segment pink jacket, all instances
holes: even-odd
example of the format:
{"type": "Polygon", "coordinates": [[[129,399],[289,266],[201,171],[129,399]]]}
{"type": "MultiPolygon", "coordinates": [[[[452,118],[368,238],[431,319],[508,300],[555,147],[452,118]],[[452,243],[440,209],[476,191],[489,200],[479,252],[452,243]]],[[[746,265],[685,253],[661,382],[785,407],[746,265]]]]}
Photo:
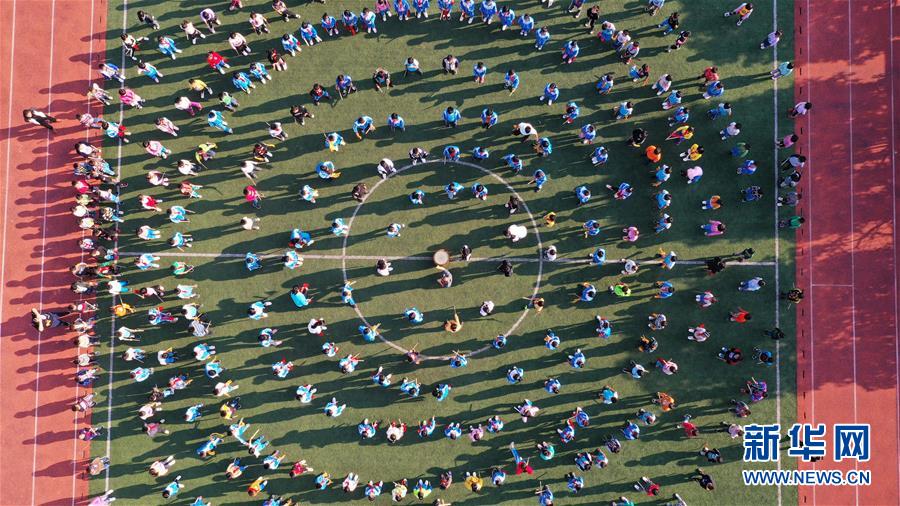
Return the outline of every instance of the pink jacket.
{"type": "Polygon", "coordinates": [[[125,89],[124,93],[120,95],[121,102],[129,106],[134,104],[140,101],[140,97],[131,89],[125,89]]]}

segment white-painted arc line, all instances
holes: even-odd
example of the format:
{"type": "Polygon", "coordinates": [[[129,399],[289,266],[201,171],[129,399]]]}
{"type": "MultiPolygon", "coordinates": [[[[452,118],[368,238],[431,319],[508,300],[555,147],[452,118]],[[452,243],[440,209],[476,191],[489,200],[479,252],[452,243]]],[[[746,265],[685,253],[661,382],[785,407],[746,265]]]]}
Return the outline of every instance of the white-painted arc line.
{"type": "MultiPolygon", "coordinates": [[[[531,297],[536,297],[540,289],[543,273],[544,260],[542,255],[543,247],[539,227],[527,203],[506,180],[492,171],[479,165],[467,162],[451,162],[457,165],[465,166],[478,170],[487,175],[494,178],[503,185],[517,198],[521,201],[524,209],[531,223],[537,242],[537,256],[538,270],[534,287],[532,291],[531,297]]],[[[415,167],[438,163],[438,159],[418,164],[409,164],[399,169],[386,179],[379,180],[370,191],[370,195],[385,181],[415,167]]],[[[346,251],[350,234],[343,236],[342,247],[342,271],[344,282],[348,282],[346,262],[347,258],[346,251]]],[[[510,336],[522,322],[530,310],[527,305],[519,317],[503,335],[510,336]]],[[[385,338],[382,333],[376,333],[379,340],[403,353],[407,353],[407,350],[385,338]]],[[[348,222],[348,229],[352,232],[352,226],[355,219],[364,202],[360,202],[355,208],[348,222]]],[[[420,358],[428,360],[449,360],[452,356],[431,356],[421,353],[420,358]]],[[[366,326],[371,326],[357,304],[353,309],[366,326]]],[[[474,351],[466,353],[466,356],[473,356],[492,348],[490,343],[474,351]]]]}

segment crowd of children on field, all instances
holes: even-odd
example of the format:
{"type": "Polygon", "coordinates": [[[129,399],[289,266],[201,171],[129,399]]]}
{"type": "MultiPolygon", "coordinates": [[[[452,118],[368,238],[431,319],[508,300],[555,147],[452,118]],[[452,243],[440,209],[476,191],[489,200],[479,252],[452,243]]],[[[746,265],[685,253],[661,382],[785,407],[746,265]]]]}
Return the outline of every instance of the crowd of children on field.
{"type": "MultiPolygon", "coordinates": [[[[33,311],[33,323],[40,330],[64,326],[77,334],[77,384],[89,388],[99,376],[93,295],[103,291],[114,300],[110,312],[121,318],[139,310],[130,303],[145,302],[149,326],[181,324],[198,340],[190,351],[201,364],[212,395],[222,399],[217,411],[225,423],[223,431],[205,435],[195,454],[201,459],[212,459],[219,444],[241,443],[251,456],[229,462],[223,471],[230,481],[252,471],[254,479],[246,490],[251,497],[268,492],[264,505],[292,505],[293,499],[269,492],[267,476],[278,473],[289,451],[273,448],[260,426],[249,434],[250,423],[240,416],[241,398],[231,394],[239,388],[216,356],[212,326],[189,279],[194,267],[183,261],[171,261],[170,274],[179,280],[173,290],[159,285],[133,287],[123,276],[128,269],[161,270],[161,257],[146,252],[123,263],[115,246],[125,220],[119,191],[126,186],[102,149],[88,142],[77,142],[72,168],[75,199],[71,211],[84,237],[78,242],[84,259],[72,267],[72,290],[79,298],[67,311],[33,311]]],[[[227,116],[241,106],[236,95],[249,94],[289,67],[285,58],[333,37],[377,32],[377,23],[429,18],[429,0],[379,0],[358,14],[345,10],[338,19],[325,14],[318,25],[303,20],[281,0],[272,0],[272,8],[285,24],[279,47],[251,49],[249,39],[236,31],[226,37],[234,57],[223,56],[207,39],[222,24],[214,7],[202,8],[199,27],[187,19],[180,24],[185,43],[207,45],[209,73],[229,75],[233,90],[214,89],[199,77],[187,80],[188,94],[174,98],[172,118],[160,116],[154,123],[163,136],[184,135],[177,123],[202,112],[209,127],[229,135],[235,131],[227,116]]],[[[738,176],[751,176],[758,170],[734,107],[726,99],[725,78],[714,65],[698,75],[700,100],[710,103],[698,115],[684,103],[690,90],[677,88],[671,73],[654,74],[638,57],[642,47],[629,31],[602,19],[601,6],[586,7],[584,0],[571,0],[566,12],[576,19],[586,11],[585,27],[599,38],[595,51],[614,51],[626,67],[628,78],[639,86],[634,93],[654,93],[667,112],[669,135],[652,144],[650,132],[637,127],[625,142],[647,158],[658,215],[651,220],[654,234],[665,233],[675,222],[667,212],[673,197],[664,187],[674,169],[661,161],[668,141],[679,147],[680,173],[688,185],[700,184],[705,147],[691,140],[698,129],[716,129],[736,163],[738,176]]],[[[190,201],[203,198],[201,186],[190,181],[216,158],[217,144],[206,137],[191,154],[174,153],[159,139],[141,142],[152,163],[146,177],[149,185],[175,190],[166,199],[140,194],[139,208],[165,215],[172,224],[190,226],[190,201]],[[177,158],[177,177],[152,166],[153,159],[177,158]]],[[[155,33],[152,38],[121,34],[124,56],[134,63],[133,76],[109,61],[98,65],[101,77],[119,88],[111,94],[96,82],[88,87],[88,98],[107,106],[120,101],[126,110],[143,108],[144,100],[135,89],[168,79],[160,69],[142,58],[154,43],[161,54],[177,60],[181,38],[161,32],[155,16],[141,9],[136,18],[155,33]]],[[[150,438],[168,434],[162,414],[164,403],[196,379],[186,372],[173,372],[162,385],[152,357],[162,366],[179,362],[186,351],[168,348],[149,353],[141,347],[141,330],[117,325],[115,338],[125,346],[120,359],[128,363],[132,380],[153,385],[137,417],[150,438]]],[[[438,0],[439,22],[493,23],[531,39],[539,52],[548,45],[552,35],[526,12],[518,16],[509,5],[498,6],[494,0],[438,0]]],[[[577,453],[573,463],[580,473],[610,465],[621,450],[678,405],[673,394],[659,391],[615,432],[603,435],[602,447],[577,453]]],[[[676,375],[679,364],[660,355],[655,334],[666,330],[668,319],[660,307],[646,318],[649,331],[634,344],[649,360],[633,359],[621,371],[635,381],[649,374],[676,375]]],[[[273,158],[274,142],[260,142],[251,147],[239,170],[250,180],[242,194],[253,209],[260,210],[264,196],[256,186],[261,166],[273,158]]],[[[795,206],[801,197],[795,189],[803,173],[805,157],[791,153],[780,165],[778,206],[795,206]]],[[[663,20],[657,27],[672,40],[666,51],[677,51],[690,41],[692,32],[681,29],[679,12],[666,12],[665,0],[649,0],[646,12],[663,20]]],[[[768,397],[767,383],[750,375],[728,409],[738,418],[750,417],[752,405],[768,397]]],[[[499,413],[465,430],[460,423],[448,421],[442,435],[455,441],[465,434],[474,442],[505,429],[499,413]]],[[[184,227],[169,232],[143,224],[133,231],[143,241],[165,241],[180,252],[192,247],[193,237],[184,227]]],[[[129,143],[131,134],[123,123],[84,112],[76,118],[87,129],[97,129],[114,142],[129,143]]],[[[384,422],[365,419],[356,426],[361,439],[376,438],[382,430],[387,443],[397,443],[408,429],[402,420],[384,422]]],[[[556,430],[560,445],[569,445],[590,426],[590,414],[577,405],[556,430]]],[[[512,134],[531,145],[539,157],[552,156],[553,142],[525,120],[515,122],[512,134]]],[[[706,237],[723,236],[728,228],[713,216],[727,199],[713,193],[697,205],[712,216],[698,227],[706,237]]],[[[294,229],[281,262],[290,270],[304,264],[300,251],[316,242],[309,232],[294,229]]],[[[352,374],[361,360],[358,355],[341,356],[335,342],[324,342],[322,350],[344,374],[352,374]]],[[[339,74],[333,87],[339,101],[361,90],[349,75],[339,74]]],[[[707,264],[710,275],[722,271],[728,262],[750,260],[752,248],[730,257],[711,259],[707,264]]],[[[740,365],[745,356],[738,346],[722,346],[715,356],[730,366],[740,365]]],[[[248,28],[258,36],[275,29],[263,13],[249,13],[248,28]]],[[[349,128],[360,141],[376,129],[373,118],[362,115],[349,128]]],[[[576,288],[574,303],[591,303],[602,291],[587,281],[576,288]]],[[[33,108],[25,111],[24,120],[52,130],[57,119],[33,108]]],[[[173,455],[152,462],[148,472],[155,478],[166,476],[177,463],[173,455]]],[[[308,284],[294,286],[289,295],[298,309],[313,303],[308,284]]],[[[394,86],[389,70],[377,66],[371,80],[377,93],[394,86]]],[[[582,50],[575,41],[560,42],[561,64],[573,64],[582,50]]],[[[627,121],[635,114],[633,102],[625,100],[611,109],[611,121],[627,121]]],[[[605,186],[614,201],[631,198],[636,188],[626,182],[605,186]]],[[[563,122],[573,126],[581,112],[575,96],[565,98],[563,122]]],[[[740,25],[749,19],[755,7],[748,1],[725,13],[740,25]]],[[[657,259],[661,275],[677,266],[677,253],[660,249],[657,259]]],[[[587,122],[574,132],[583,146],[596,144],[596,127],[587,122]]],[[[253,320],[265,319],[271,302],[261,299],[250,304],[246,314],[253,320]]],[[[515,474],[534,473],[529,460],[511,445],[515,474]]],[[[735,199],[751,203],[765,198],[762,186],[750,184],[735,199]]],[[[316,82],[309,93],[313,105],[334,100],[328,88],[316,82]]],[[[524,422],[538,415],[540,408],[528,399],[513,409],[524,422]]],[[[502,486],[507,476],[501,457],[486,474],[493,485],[502,486]]],[[[422,387],[416,379],[402,378],[398,394],[418,398],[422,387]]],[[[304,105],[290,105],[290,117],[300,126],[315,117],[304,105]]],[[[316,401],[316,385],[306,384],[296,388],[296,399],[305,405],[316,401]]],[[[464,486],[476,493],[485,485],[478,469],[465,472],[464,486]]],[[[598,77],[596,92],[605,96],[618,84],[612,72],[598,77]]],[[[565,94],[551,81],[538,100],[550,106],[565,94]]],[[[773,351],[755,347],[751,359],[764,367],[776,363],[773,351]]],[[[339,417],[347,407],[334,396],[322,405],[325,416],[339,417]]],[[[347,144],[339,131],[325,134],[324,148],[336,152],[347,144]]],[[[585,368],[590,355],[579,349],[563,358],[574,369],[585,368]]],[[[445,126],[453,129],[463,120],[458,110],[449,106],[440,113],[445,126]]],[[[609,297],[633,297],[632,286],[621,280],[608,287],[609,297]]],[[[297,455],[287,470],[291,478],[315,471],[297,455]]],[[[414,497],[424,501],[434,488],[424,477],[411,486],[414,497]]],[[[259,346],[278,347],[277,328],[260,329],[259,346]]],[[[651,496],[660,495],[660,485],[642,476],[633,487],[651,496]]],[[[654,299],[670,298],[677,287],[662,279],[654,285],[654,299]]],[[[386,483],[373,478],[362,486],[364,496],[374,501],[386,483]]],[[[288,143],[288,132],[280,121],[267,123],[269,137],[288,143]]],[[[294,363],[284,359],[271,365],[275,378],[290,378],[294,363]]],[[[767,286],[763,277],[753,277],[736,287],[739,292],[756,292],[767,286]]],[[[588,158],[595,167],[609,163],[609,150],[598,144],[588,158]]],[[[333,163],[325,159],[315,169],[320,179],[341,177],[333,163]]],[[[699,343],[711,337],[703,322],[687,330],[687,339],[699,343]]],[[[555,444],[543,440],[533,448],[542,461],[554,459],[555,444]]],[[[408,494],[411,483],[404,479],[393,483],[389,495],[398,502],[408,494]]],[[[534,490],[540,505],[553,505],[554,493],[543,482],[534,490]]],[[[614,330],[611,320],[596,316],[598,339],[609,339],[614,330]]],[[[511,69],[503,75],[503,88],[512,94],[520,87],[520,77],[511,69]]],[[[417,436],[427,439],[438,426],[435,417],[417,423],[417,436]]],[[[210,410],[202,402],[187,408],[183,420],[193,422],[210,410]]],[[[574,470],[565,476],[567,489],[578,494],[585,479],[574,470]]],[[[179,475],[162,489],[163,498],[172,499],[184,488],[179,475]]],[[[604,405],[620,400],[612,385],[604,385],[596,398],[604,405]]],[[[370,378],[380,387],[391,388],[393,376],[381,367],[370,378]]],[[[720,450],[703,445],[698,454],[712,464],[723,462],[720,450]]],[[[716,487],[713,478],[700,468],[691,478],[708,491],[716,487]]],[[[481,114],[481,127],[488,129],[499,123],[498,113],[487,107],[481,114]]],[[[550,352],[558,352],[562,337],[548,329],[543,343],[550,352]]],[[[77,400],[72,410],[87,412],[96,404],[92,392],[77,400]]],[[[431,159],[427,149],[418,146],[408,152],[412,165],[431,159]]],[[[444,382],[430,389],[438,403],[451,395],[452,386],[444,382]]],[[[514,365],[505,374],[509,384],[521,383],[528,372],[514,365]]],[[[717,296],[708,290],[694,296],[701,309],[717,303],[717,296]]],[[[701,431],[685,414],[678,425],[690,439],[701,431]]],[[[386,119],[391,131],[405,132],[406,121],[395,112],[386,119]]],[[[440,64],[446,74],[457,74],[460,60],[449,54],[440,64]]],[[[777,45],[783,34],[776,29],[758,44],[761,51],[777,45]]],[[[377,173],[385,179],[396,172],[392,159],[378,161],[377,173]]],[[[528,235],[527,228],[512,224],[505,234],[514,243],[528,235]]],[[[426,315],[413,306],[402,313],[413,326],[424,321],[426,315]]],[[[318,490],[332,486],[332,476],[323,469],[312,481],[318,490]]],[[[340,483],[345,492],[354,493],[361,478],[351,472],[340,483]]],[[[596,237],[602,230],[597,219],[583,223],[584,238],[596,237]]],[[[512,152],[501,159],[517,175],[525,164],[512,152]]],[[[103,426],[81,428],[77,437],[89,440],[103,435],[103,426]]],[[[327,322],[313,317],[307,326],[311,335],[323,336],[327,322]]],[[[490,70],[478,61],[471,72],[476,83],[483,84],[490,70]]],[[[244,261],[249,272],[260,268],[265,259],[250,251],[244,261]]],[[[443,160],[459,161],[463,150],[453,145],[442,148],[443,160]]],[[[376,340],[379,326],[360,325],[359,332],[368,343],[376,340]]],[[[609,263],[604,248],[596,248],[589,260],[594,267],[609,263]]],[[[638,225],[624,227],[622,241],[635,242],[641,237],[638,225]]],[[[355,307],[352,281],[341,287],[341,301],[355,307]]],[[[749,321],[753,315],[739,307],[728,318],[737,325],[749,321]]],[[[403,62],[405,75],[422,73],[419,62],[413,56],[403,62]]],[[[792,119],[808,114],[812,104],[801,102],[787,112],[792,119]]],[[[469,358],[458,351],[448,360],[451,368],[466,368],[469,358]]],[[[793,132],[779,139],[776,148],[790,150],[799,139],[793,132]]],[[[593,199],[588,184],[574,189],[579,205],[593,199]]],[[[539,168],[530,181],[539,192],[550,176],[539,168]]],[[[348,235],[350,229],[339,217],[330,225],[333,235],[348,235]]],[[[546,392],[557,395],[564,387],[556,377],[543,382],[546,392]]],[[[794,67],[786,61],[770,73],[773,80],[790,74],[794,67]]],[[[440,490],[451,486],[454,474],[446,469],[437,479],[440,490]]],[[[443,268],[437,283],[443,288],[453,285],[452,271],[443,268]]],[[[641,264],[626,258],[621,274],[632,277],[641,264]]],[[[258,217],[244,216],[240,225],[246,230],[260,229],[258,217]]],[[[794,215],[779,222],[779,227],[801,227],[804,218],[794,215]]],[[[739,424],[723,422],[723,429],[734,439],[743,433],[739,424]]],[[[300,198],[315,204],[318,191],[305,184],[300,198]]],[[[464,188],[453,181],[444,189],[449,199],[457,198],[464,188]]],[[[464,325],[457,316],[443,325],[447,332],[458,332],[464,325]]],[[[490,157],[486,147],[477,147],[470,153],[477,163],[490,157]]],[[[352,197],[363,202],[369,190],[362,182],[354,188],[352,197]]],[[[474,198],[488,199],[488,188],[478,183],[471,189],[474,198]]],[[[390,276],[391,263],[381,259],[375,267],[378,275],[390,276]]],[[[116,498],[110,491],[92,500],[93,506],[108,504],[116,498]]],[[[400,238],[404,224],[390,223],[387,236],[400,238]]],[[[424,205],[425,193],[419,190],[410,195],[411,205],[424,205]]],[[[796,304],[803,296],[796,288],[781,296],[796,304]]],[[[237,16],[243,7],[241,0],[231,0],[227,10],[237,16]]],[[[92,463],[92,475],[110,465],[109,458],[92,463]]],[[[540,252],[547,261],[557,260],[555,245],[540,252]]],[[[534,297],[528,305],[537,311],[544,309],[544,298],[534,297]]],[[[499,335],[491,343],[498,351],[506,345],[507,336],[499,335]]],[[[512,215],[522,203],[512,197],[505,207],[512,215]]],[[[497,270],[512,276],[513,264],[505,260],[497,270]]],[[[413,348],[404,357],[417,365],[421,356],[413,348]]],[[[556,213],[544,215],[544,226],[556,225],[556,213]]],[[[480,314],[490,315],[494,303],[485,300],[480,314]]],[[[622,496],[611,503],[622,506],[634,504],[622,496]]],[[[778,328],[767,333],[775,340],[785,336],[778,328]]],[[[687,504],[677,493],[669,504],[687,504]]],[[[464,248],[460,259],[468,260],[472,249],[464,248]]],[[[210,504],[199,496],[193,506],[210,504]]],[[[554,1],[542,0],[550,10],[554,1]]]]}

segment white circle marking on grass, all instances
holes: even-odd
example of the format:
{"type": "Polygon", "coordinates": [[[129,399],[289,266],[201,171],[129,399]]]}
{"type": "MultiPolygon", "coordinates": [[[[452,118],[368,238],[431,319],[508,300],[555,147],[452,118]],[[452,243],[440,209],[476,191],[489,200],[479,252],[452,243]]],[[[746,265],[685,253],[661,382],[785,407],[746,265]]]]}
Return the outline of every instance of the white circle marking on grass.
{"type": "MultiPolygon", "coordinates": [[[[442,163],[450,163],[476,169],[492,177],[498,181],[520,201],[530,221],[537,241],[538,251],[538,271],[531,297],[535,297],[539,291],[542,279],[543,265],[543,246],[538,226],[533,214],[527,204],[505,179],[491,170],[473,163],[460,161],[452,162],[445,162],[441,160],[428,160],[419,164],[409,164],[400,168],[387,178],[379,180],[370,190],[366,198],[375,192],[382,183],[402,173],[419,165],[442,163]]],[[[341,266],[344,283],[348,282],[346,266],[348,240],[351,234],[347,233],[343,238],[341,253],[341,266]]],[[[527,315],[530,310],[527,306],[518,318],[503,335],[509,337],[518,327],[527,315]]],[[[382,342],[403,353],[409,351],[386,338],[378,331],[377,336],[382,342]]],[[[355,207],[347,225],[352,232],[353,223],[359,211],[365,203],[365,199],[355,207]]],[[[366,326],[372,326],[361,311],[359,304],[355,304],[354,311],[366,326]]],[[[492,348],[491,344],[487,344],[482,347],[465,354],[468,358],[492,348]]],[[[433,360],[449,360],[452,356],[436,356],[420,354],[420,359],[433,360]]]]}

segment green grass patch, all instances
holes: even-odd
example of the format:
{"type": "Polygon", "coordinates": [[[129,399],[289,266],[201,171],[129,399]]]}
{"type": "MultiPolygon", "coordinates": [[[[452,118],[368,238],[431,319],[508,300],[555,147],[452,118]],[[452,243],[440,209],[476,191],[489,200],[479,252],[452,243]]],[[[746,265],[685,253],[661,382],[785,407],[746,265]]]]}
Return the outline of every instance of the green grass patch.
{"type": "MultiPolygon", "coordinates": [[[[656,25],[665,18],[642,14],[643,1],[604,0],[601,17],[633,32],[654,75],[671,72],[691,111],[695,140],[706,147],[703,182],[688,186],[680,177],[679,147],[663,140],[670,131],[656,94],[629,81],[626,67],[559,4],[547,9],[534,0],[510,4],[520,14],[527,11],[554,37],[541,53],[532,40],[498,28],[439,21],[435,5],[428,20],[378,22],[379,34],[334,37],[287,60],[290,68],[248,95],[237,94],[242,106],[227,118],[236,134],[227,136],[171,107],[191,77],[203,78],[217,91],[235,92],[229,78],[212,72],[205,64],[206,50],[215,49],[231,58],[232,70],[243,70],[299,24],[276,19],[265,0],[249,0],[241,13],[222,13],[220,31],[192,47],[177,28],[184,17],[199,21],[193,2],[128,2],[127,26],[135,35],[169,34],[185,52],[174,62],[149,49],[143,55],[166,75],[155,85],[128,65],[128,84],[147,100],[146,108],[124,112],[133,141],[122,148],[126,219],[120,244],[121,251],[179,253],[161,241],[144,243],[130,233],[141,224],[195,235],[191,252],[225,257],[163,257],[163,270],[140,272],[126,263],[124,278],[133,285],[193,283],[214,326],[209,339],[243,400],[242,416],[289,456],[280,470],[268,473],[230,437],[211,460],[201,461],[193,451],[211,432],[224,432],[212,386],[189,351],[199,341],[186,333],[182,323],[147,329],[140,346],[150,352],[171,346],[181,351],[182,362],[157,368],[151,381],[135,385],[117,343],[111,414],[98,409],[94,423],[112,421],[110,486],[126,505],[153,502],[172,475],[184,476],[183,500],[201,495],[217,505],[247,503],[246,486],[258,476],[269,475],[271,492],[314,504],[348,500],[340,490],[314,491],[312,476],[288,479],[290,464],[301,457],[339,482],[350,471],[385,484],[385,503],[393,480],[426,478],[436,485],[440,471],[451,468],[460,483],[466,470],[487,474],[494,465],[513,471],[508,446],[513,440],[536,467],[535,477],[510,476],[505,486],[471,494],[460,484],[434,494],[456,504],[530,504],[538,479],[551,485],[559,504],[599,504],[623,495],[641,499],[630,485],[642,475],[661,483],[666,498],[676,491],[691,504],[775,503],[776,489],[741,485],[741,443],[718,431],[718,422],[733,420],[727,404],[750,375],[767,380],[774,392],[777,370],[751,364],[728,367],[714,357],[720,346],[774,347],[761,333],[775,321],[775,265],[737,266],[711,277],[699,265],[683,264],[668,272],[647,264],[625,280],[635,288],[635,296],[620,300],[602,292],[592,304],[572,303],[578,283],[590,281],[602,290],[621,278],[619,264],[515,262],[515,275],[507,279],[495,270],[499,261],[452,264],[454,287],[440,289],[430,260],[397,260],[390,278],[375,275],[374,260],[340,259],[345,242],[327,230],[334,217],[349,220],[358,204],[349,196],[355,183],[379,184],[375,166],[385,156],[404,167],[409,148],[422,145],[438,158],[445,144],[461,146],[465,162],[475,145],[490,148],[491,158],[480,165],[506,181],[467,166],[430,164],[410,169],[380,184],[357,213],[345,250],[351,256],[429,256],[436,249],[471,245],[476,257],[538,257],[537,236],[525,211],[510,217],[502,206],[514,189],[539,221],[546,211],[558,212],[558,226],[538,229],[543,245],[556,244],[562,258],[585,259],[600,245],[611,259],[651,260],[659,248],[678,251],[680,259],[695,260],[755,247],[754,261],[775,262],[773,118],[772,54],[756,46],[771,29],[771,5],[759,5],[752,19],[739,29],[723,18],[721,1],[668,1],[664,12],[681,11],[683,28],[694,33],[686,48],[666,54],[674,36],[663,37],[656,25]],[[486,350],[460,370],[434,360],[412,367],[391,346],[361,340],[357,314],[339,300],[345,267],[362,312],[395,344],[436,355],[479,349],[515,324],[538,280],[548,309],[524,317],[503,351],[486,350]],[[661,390],[672,393],[680,405],[611,459],[608,469],[585,472],[586,489],[576,497],[566,490],[564,475],[575,470],[573,455],[596,447],[661,390]],[[711,122],[704,115],[714,104],[701,98],[694,79],[710,64],[718,65],[731,102],[761,170],[752,176],[735,176],[737,162],[717,135],[727,122],[711,122]],[[673,229],[654,236],[652,227],[657,215],[646,163],[624,140],[636,126],[647,129],[676,173],[664,187],[673,195],[673,229]],[[277,146],[257,185],[266,198],[255,212],[240,195],[247,181],[238,168],[255,142],[267,140],[266,121],[282,121],[291,138],[277,146]],[[171,435],[149,440],[135,414],[153,382],[163,385],[176,372],[187,372],[196,381],[163,404],[171,435]],[[304,253],[331,258],[307,258],[302,268],[289,272],[271,257],[260,271],[248,272],[237,255],[253,252],[279,256],[296,226],[312,233],[317,242],[304,253]],[[192,182],[202,185],[203,200],[188,201],[178,194],[174,162],[208,140],[219,144],[218,156],[192,182]],[[441,428],[425,441],[412,431],[396,445],[388,445],[383,435],[361,442],[355,427],[363,418],[410,423],[436,415],[441,428]],[[497,413],[505,419],[507,429],[480,442],[450,441],[439,435],[446,423],[478,424],[497,413]],[[352,75],[361,91],[331,105],[311,106],[307,93],[314,81],[331,87],[338,72],[352,75]],[[189,224],[173,225],[162,216],[140,210],[136,197],[143,192],[196,211],[189,224]],[[529,121],[554,142],[554,154],[543,160],[509,134],[518,121],[529,121]],[[639,382],[620,372],[630,359],[650,363],[657,355],[676,360],[682,371],[672,378],[655,371],[639,382]],[[642,356],[635,348],[651,311],[667,313],[670,328],[657,333],[659,354],[642,356]],[[611,154],[609,164],[595,169],[587,159],[594,148],[578,144],[578,128],[591,121],[611,154]],[[325,338],[365,359],[356,373],[345,377],[320,350],[325,338]],[[567,446],[555,434],[577,405],[592,415],[592,424],[567,446]],[[719,488],[711,495],[685,479],[699,464],[712,471],[719,488]],[[145,472],[150,462],[171,454],[180,460],[169,477],[154,480],[145,472]],[[253,56],[233,58],[225,37],[233,29],[247,35],[253,56]],[[297,311],[286,292],[297,283],[310,283],[314,304],[297,311]],[[378,65],[391,71],[397,85],[383,95],[374,90],[369,77],[378,65]],[[375,118],[377,132],[357,142],[349,127],[361,113],[375,118]],[[146,139],[158,139],[174,152],[166,162],[148,158],[139,144],[146,139]],[[270,16],[272,34],[251,36],[246,17],[254,10],[270,16]],[[537,419],[523,425],[512,410],[525,397],[543,408],[537,419]],[[262,326],[278,327],[282,348],[260,348],[255,339],[262,326]],[[395,386],[405,376],[418,378],[426,396],[405,399],[395,386]],[[727,463],[709,467],[697,453],[704,442],[722,449],[727,463]],[[713,216],[729,225],[725,237],[705,238],[698,227],[713,216]],[[268,320],[247,319],[246,307],[259,298],[273,301],[268,320]],[[631,199],[615,202],[603,187],[626,181],[638,189],[631,199]],[[302,405],[292,398],[296,386],[313,382],[320,392],[312,405],[302,405]],[[149,187],[143,175],[150,169],[166,170],[174,182],[168,189],[149,187]],[[593,88],[599,75],[614,71],[618,83],[610,96],[598,97],[593,88]],[[343,174],[337,181],[320,181],[313,168],[322,160],[331,160],[343,174]],[[239,481],[226,482],[223,472],[234,456],[251,465],[239,481]],[[704,434],[689,442],[675,426],[688,412],[704,434]],[[529,225],[528,238],[513,245],[501,235],[511,222],[529,225]],[[561,44],[574,38],[582,53],[573,65],[560,65],[561,44]],[[152,121],[165,114],[182,128],[178,139],[156,131],[152,121]],[[158,33],[136,25],[137,8],[155,13],[163,27],[158,33]],[[603,407],[593,399],[604,384],[614,385],[623,401],[603,407]],[[611,109],[625,99],[636,103],[633,120],[613,122],[611,109]],[[185,281],[171,278],[166,269],[174,259],[197,265],[185,281]],[[303,103],[317,116],[302,126],[291,123],[288,108],[303,103]],[[705,322],[714,337],[700,344],[686,340],[686,328],[705,322]],[[563,90],[559,101],[548,108],[536,98],[551,80],[563,90]],[[464,116],[458,129],[444,129],[439,113],[450,104],[464,116]],[[770,282],[760,293],[738,293],[738,282],[758,275],[770,282]],[[332,395],[349,406],[341,418],[325,418],[321,409],[332,395]],[[653,300],[653,282],[668,279],[678,291],[670,300],[653,300]],[[521,76],[522,87],[511,97],[502,87],[502,75],[511,67],[521,76]],[[558,455],[550,462],[539,461],[532,447],[541,440],[555,443],[558,455]],[[395,385],[385,391],[368,378],[379,365],[394,375],[395,385]],[[269,366],[285,357],[297,366],[289,379],[275,379],[269,366]],[[613,338],[600,341],[593,330],[596,314],[613,321],[613,338]],[[339,131],[348,142],[337,154],[327,152],[322,133],[339,131]],[[767,192],[762,203],[740,203],[739,191],[753,184],[767,192]],[[427,323],[415,327],[398,319],[410,305],[425,311],[427,323]],[[728,311],[740,306],[754,313],[753,322],[740,326],[727,322],[728,311]],[[462,61],[459,76],[445,76],[439,61],[450,52],[462,61]],[[457,307],[466,327],[451,335],[439,326],[457,307]],[[704,311],[695,304],[695,293],[711,289],[722,302],[704,311]],[[206,415],[195,425],[182,422],[185,408],[203,401],[206,415]],[[449,400],[438,404],[426,391],[444,381],[454,386],[449,400]],[[517,176],[501,165],[506,153],[522,155],[526,169],[517,176]],[[582,112],[575,125],[564,125],[561,116],[568,100],[577,101],[582,112]],[[421,61],[425,76],[402,77],[403,61],[410,55],[421,61]],[[576,372],[564,360],[578,347],[588,355],[588,367],[576,372]],[[313,316],[328,320],[326,338],[309,335],[305,325],[313,316]],[[488,105],[499,113],[500,124],[481,130],[479,114],[488,105]],[[406,118],[407,132],[391,133],[384,122],[393,111],[406,118]],[[528,180],[538,167],[551,176],[543,191],[535,193],[528,180]],[[490,68],[485,85],[472,83],[471,66],[481,60],[490,68]],[[441,188],[452,180],[467,185],[459,200],[449,201],[441,188]],[[547,351],[542,338],[550,327],[563,338],[560,351],[547,351]],[[699,210],[701,200],[721,194],[726,205],[714,213],[699,210]],[[504,375],[512,364],[525,368],[525,382],[509,386],[504,375]],[[585,240],[581,226],[588,219],[600,220],[604,233],[585,240]],[[247,232],[237,226],[241,216],[259,216],[262,230],[247,232]],[[643,232],[637,243],[621,242],[621,229],[634,224],[643,232]],[[562,393],[551,397],[541,386],[550,375],[563,381],[562,393]],[[297,198],[304,183],[320,190],[314,206],[297,198]],[[491,191],[486,203],[472,198],[469,189],[477,180],[491,191]],[[572,190],[585,183],[595,196],[580,207],[572,190]],[[426,191],[426,206],[412,207],[407,197],[416,188],[426,191]],[[384,231],[392,221],[407,225],[400,238],[387,238],[384,231]],[[497,304],[494,316],[478,317],[478,306],[488,298],[497,304]]],[[[793,341],[782,342],[780,417],[784,426],[795,418],[793,341]]],[[[347,8],[359,12],[369,1],[291,6],[310,22],[347,8]]],[[[793,279],[793,238],[783,233],[778,256],[782,287],[793,279]]],[[[775,422],[778,416],[774,397],[754,406],[753,423],[775,422]]],[[[150,303],[128,298],[140,311],[115,323],[144,329],[150,303]]],[[[792,101],[791,81],[778,81],[780,110],[792,101]]],[[[122,2],[110,2],[110,27],[122,25],[122,2]]],[[[782,28],[791,26],[791,5],[783,1],[777,14],[782,28]]],[[[118,29],[111,29],[109,59],[119,64],[118,29]]],[[[781,327],[793,336],[793,315],[782,306],[781,327]]],[[[783,501],[796,501],[796,491],[783,490],[783,501]]],[[[163,306],[176,311],[181,301],[167,300],[163,306]]],[[[215,100],[206,99],[203,107],[221,110],[215,100]]],[[[106,451],[102,441],[93,447],[98,456],[106,451]]],[[[787,40],[778,53],[792,54],[787,40]]]]}

